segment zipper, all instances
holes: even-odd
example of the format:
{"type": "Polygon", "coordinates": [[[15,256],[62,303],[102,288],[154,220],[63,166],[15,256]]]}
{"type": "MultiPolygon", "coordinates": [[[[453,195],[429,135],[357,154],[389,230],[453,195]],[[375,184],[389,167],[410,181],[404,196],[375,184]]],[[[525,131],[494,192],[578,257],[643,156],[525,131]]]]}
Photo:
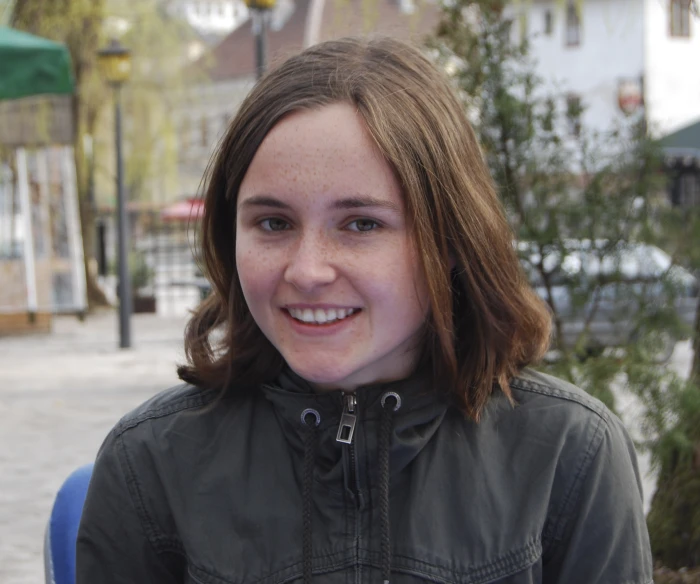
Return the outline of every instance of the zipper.
{"type": "MultiPolygon", "coordinates": [[[[359,493],[359,486],[357,482],[355,445],[353,439],[357,422],[357,399],[354,393],[344,393],[342,397],[343,403],[343,409],[336,439],[339,442],[348,445],[349,463],[349,484],[356,498],[359,493]]],[[[359,499],[355,502],[360,505],[359,499]]]]}
{"type": "Polygon", "coordinates": [[[357,405],[356,396],[353,394],[343,394],[344,407],[340,422],[336,439],[339,442],[346,444],[352,444],[355,428],[357,421],[356,407],[357,405]]]}
{"type": "Polygon", "coordinates": [[[360,584],[362,580],[362,574],[361,565],[359,560],[361,544],[361,510],[363,505],[357,480],[357,459],[353,439],[357,422],[357,399],[354,393],[342,394],[343,410],[340,421],[336,440],[347,445],[348,461],[348,482],[356,508],[355,511],[355,584],[360,584]]]}

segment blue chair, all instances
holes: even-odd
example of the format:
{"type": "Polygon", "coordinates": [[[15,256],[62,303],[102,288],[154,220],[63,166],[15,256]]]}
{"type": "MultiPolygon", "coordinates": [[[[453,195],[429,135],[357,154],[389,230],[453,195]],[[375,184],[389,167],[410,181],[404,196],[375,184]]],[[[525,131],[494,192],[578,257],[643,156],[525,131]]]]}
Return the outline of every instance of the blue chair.
{"type": "Polygon", "coordinates": [[[45,584],[75,584],[76,578],[76,546],[78,529],[87,490],[93,468],[93,462],[75,470],[65,481],[58,492],[54,503],[46,531],[44,545],[45,584]]]}

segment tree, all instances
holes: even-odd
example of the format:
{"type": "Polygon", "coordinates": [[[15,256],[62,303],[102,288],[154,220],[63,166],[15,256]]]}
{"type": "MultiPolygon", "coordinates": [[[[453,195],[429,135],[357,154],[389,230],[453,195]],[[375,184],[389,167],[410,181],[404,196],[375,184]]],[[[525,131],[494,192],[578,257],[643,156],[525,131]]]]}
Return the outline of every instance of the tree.
{"type": "Polygon", "coordinates": [[[100,31],[104,15],[104,0],[16,0],[10,23],[13,27],[66,44],[70,52],[76,89],[72,99],[72,108],[75,127],[73,148],[75,159],[87,287],[88,305],[92,307],[109,304],[97,283],[90,267],[94,242],[94,213],[89,197],[89,171],[84,150],[85,145],[84,136],[94,128],[99,109],[104,100],[104,93],[96,82],[95,75],[96,54],[100,43],[100,31]]]}
{"type": "MultiPolygon", "coordinates": [[[[699,297],[693,340],[694,355],[688,381],[674,383],[662,394],[649,393],[647,403],[648,421],[652,435],[658,437],[652,444],[652,453],[659,471],[657,487],[648,518],[648,522],[655,556],[665,565],[675,568],[700,566],[700,301],[699,297]]],[[[682,264],[700,274],[700,209],[672,209],[663,216],[665,243],[682,264]]],[[[695,581],[700,581],[700,571],[695,581]]]]}
{"type": "Polygon", "coordinates": [[[567,95],[564,88],[552,88],[536,75],[528,40],[517,34],[517,16],[504,0],[452,0],[444,5],[441,23],[428,45],[450,73],[467,107],[518,240],[524,268],[551,310],[555,331],[552,358],[541,367],[580,386],[615,409],[615,396],[624,390],[636,395],[644,408],[642,433],[631,428],[634,437],[650,450],[659,472],[659,487],[649,524],[656,557],[674,568],[699,562],[700,536],[700,391],[698,385],[700,334],[695,330],[695,378],[686,382],[656,362],[657,353],[690,328],[678,319],[674,306],[688,282],[677,263],[692,267],[691,249],[699,250],[697,229],[667,204],[659,145],[649,137],[643,115],[623,120],[608,131],[592,131],[583,124],[585,105],[567,95]],[[598,312],[611,298],[620,300],[619,307],[632,307],[617,316],[620,326],[630,326],[632,334],[612,348],[598,345],[592,325],[598,312]],[[630,251],[654,244],[669,251],[672,261],[657,279],[630,278],[627,264],[630,251]],[[583,315],[573,339],[566,333],[573,313],[583,315]]]}
{"type": "MultiPolygon", "coordinates": [[[[186,87],[199,79],[192,76],[197,74],[188,69],[190,61],[187,54],[189,43],[197,40],[194,33],[184,22],[172,17],[161,0],[144,0],[136,3],[129,0],[108,0],[106,10],[109,21],[106,27],[106,36],[119,36],[122,43],[130,49],[132,56],[132,73],[128,83],[123,87],[126,190],[129,200],[153,203],[167,199],[177,186],[177,117],[190,97],[186,87]]],[[[112,145],[111,124],[105,124],[105,129],[100,140],[101,158],[111,163],[113,156],[108,155],[112,145]]],[[[98,182],[102,178],[102,190],[106,190],[105,179],[112,180],[113,172],[108,164],[99,166],[98,182]]],[[[110,121],[110,108],[104,111],[103,122],[110,121]]]]}

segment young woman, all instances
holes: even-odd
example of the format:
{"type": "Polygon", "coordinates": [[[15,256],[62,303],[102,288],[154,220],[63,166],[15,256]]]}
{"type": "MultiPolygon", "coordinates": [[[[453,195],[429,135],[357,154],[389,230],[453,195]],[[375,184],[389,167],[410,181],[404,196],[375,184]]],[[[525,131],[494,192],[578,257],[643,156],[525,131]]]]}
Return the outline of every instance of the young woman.
{"type": "Polygon", "coordinates": [[[162,393],[122,419],[104,442],[96,461],[78,538],[77,583],[232,584],[423,582],[523,584],[651,584],[650,554],[634,448],[618,419],[580,389],[526,368],[542,356],[549,342],[549,314],[525,281],[513,248],[512,236],[464,110],[443,75],[417,50],[391,39],[363,40],[346,39],[316,45],[271,71],[248,95],[221,144],[207,182],[201,249],[214,293],[195,312],[186,335],[187,364],[178,371],[186,384],[162,393]]]}

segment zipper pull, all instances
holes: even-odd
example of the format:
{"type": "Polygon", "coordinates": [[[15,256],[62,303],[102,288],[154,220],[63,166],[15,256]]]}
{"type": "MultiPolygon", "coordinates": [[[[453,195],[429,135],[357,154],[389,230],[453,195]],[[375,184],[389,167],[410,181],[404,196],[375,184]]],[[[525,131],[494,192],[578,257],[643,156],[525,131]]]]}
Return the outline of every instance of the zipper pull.
{"type": "Polygon", "coordinates": [[[343,394],[344,406],[336,439],[339,442],[351,445],[357,420],[356,409],[356,396],[353,394],[343,394]]]}

